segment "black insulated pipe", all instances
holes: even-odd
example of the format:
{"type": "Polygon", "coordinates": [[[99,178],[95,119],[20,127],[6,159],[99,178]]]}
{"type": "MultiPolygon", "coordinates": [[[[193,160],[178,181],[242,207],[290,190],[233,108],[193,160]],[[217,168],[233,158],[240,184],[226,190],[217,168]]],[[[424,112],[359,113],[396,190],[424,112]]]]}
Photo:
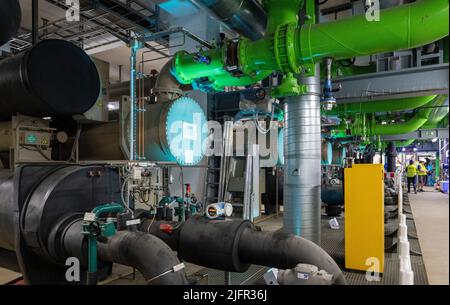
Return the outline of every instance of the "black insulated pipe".
{"type": "Polygon", "coordinates": [[[391,142],[388,142],[386,149],[386,158],[387,168],[387,172],[395,172],[396,170],[396,162],[397,152],[395,142],[391,142]]]}
{"type": "Polygon", "coordinates": [[[8,119],[17,113],[37,117],[55,116],[60,117],[69,117],[76,114],[82,114],[91,108],[98,99],[100,92],[100,78],[95,65],[88,55],[81,49],[72,43],[61,40],[52,39],[41,41],[32,48],[18,55],[0,61],[0,118],[8,119]]]}
{"type": "Polygon", "coordinates": [[[244,230],[240,239],[239,248],[239,256],[242,261],[265,266],[275,267],[281,269],[292,269],[300,263],[305,263],[317,266],[320,270],[324,270],[334,275],[334,280],[337,285],[346,285],[346,280],[341,270],[334,260],[321,248],[313,242],[295,235],[282,232],[263,232],[257,231],[253,228],[249,228],[244,230]]]}
{"type": "Polygon", "coordinates": [[[241,220],[209,220],[200,216],[194,216],[184,223],[176,225],[172,222],[158,221],[150,225],[151,220],[144,220],[138,230],[157,236],[178,253],[179,257],[188,262],[197,264],[205,267],[234,272],[245,272],[251,264],[254,264],[282,269],[292,269],[300,263],[312,264],[334,275],[335,284],[346,285],[345,278],[341,270],[334,260],[321,248],[314,243],[298,236],[282,232],[266,232],[258,231],[249,221],[241,220]],[[160,225],[173,226],[173,230],[162,230],[160,225]]]}
{"type": "Polygon", "coordinates": [[[180,264],[180,262],[172,250],[165,243],[155,236],[136,231],[135,232],[127,231],[120,231],[111,237],[108,237],[106,243],[98,242],[98,252],[99,258],[105,261],[112,262],[134,267],[141,272],[148,284],[155,285],[187,285],[188,281],[184,269],[173,272],[172,269],[180,264]]]}
{"type": "Polygon", "coordinates": [[[22,14],[21,13],[21,8],[18,0],[1,0],[0,3],[0,46],[1,46],[10,40],[17,32],[20,26],[22,14]]]}
{"type": "Polygon", "coordinates": [[[191,0],[191,1],[207,11],[214,17],[225,24],[231,29],[241,35],[254,41],[263,37],[266,29],[267,21],[267,16],[265,11],[261,4],[256,0],[191,0]]]}

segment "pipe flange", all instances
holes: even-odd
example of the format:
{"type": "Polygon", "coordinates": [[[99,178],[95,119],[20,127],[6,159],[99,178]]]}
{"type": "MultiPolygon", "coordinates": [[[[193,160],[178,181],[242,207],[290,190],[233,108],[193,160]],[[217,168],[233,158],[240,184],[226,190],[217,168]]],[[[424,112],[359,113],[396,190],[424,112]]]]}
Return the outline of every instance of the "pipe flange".
{"type": "Polygon", "coordinates": [[[274,46],[275,58],[280,70],[285,73],[290,73],[299,74],[301,70],[300,66],[296,63],[295,44],[295,35],[297,27],[295,23],[280,25],[277,29],[274,35],[274,46]]]}

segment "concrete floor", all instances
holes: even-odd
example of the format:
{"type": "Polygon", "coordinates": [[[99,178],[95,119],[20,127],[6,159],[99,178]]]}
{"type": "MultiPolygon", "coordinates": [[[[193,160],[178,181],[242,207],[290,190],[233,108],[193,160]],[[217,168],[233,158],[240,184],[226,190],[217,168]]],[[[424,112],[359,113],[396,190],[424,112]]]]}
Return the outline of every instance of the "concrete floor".
{"type": "Polygon", "coordinates": [[[13,271],[8,270],[0,267],[0,285],[3,285],[8,283],[20,277],[22,275],[13,271]]]}
{"type": "Polygon", "coordinates": [[[412,210],[422,251],[424,261],[428,276],[428,280],[431,285],[449,285],[449,196],[436,191],[432,187],[424,189],[427,192],[420,192],[416,195],[411,193],[409,197],[412,210]]]}

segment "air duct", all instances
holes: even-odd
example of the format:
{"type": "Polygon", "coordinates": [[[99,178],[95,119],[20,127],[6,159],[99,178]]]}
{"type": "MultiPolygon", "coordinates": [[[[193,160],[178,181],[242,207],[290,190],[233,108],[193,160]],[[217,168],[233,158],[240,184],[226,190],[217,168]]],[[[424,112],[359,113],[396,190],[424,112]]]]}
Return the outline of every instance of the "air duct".
{"type": "Polygon", "coordinates": [[[95,65],[89,57],[83,50],[71,43],[61,40],[50,39],[42,41],[27,51],[15,56],[0,61],[0,117],[8,119],[17,113],[36,117],[55,116],[70,116],[83,113],[92,107],[97,100],[100,93],[100,78],[95,65]]]}
{"type": "Polygon", "coordinates": [[[321,185],[320,173],[321,159],[321,126],[320,103],[320,89],[319,68],[316,64],[316,77],[303,77],[299,82],[306,86],[306,93],[299,96],[286,98],[285,105],[284,156],[285,161],[284,170],[284,228],[287,232],[299,235],[320,245],[321,185]]]}
{"type": "Polygon", "coordinates": [[[263,37],[266,28],[267,20],[266,12],[257,0],[190,0],[194,3],[208,11],[213,16],[239,34],[254,41],[263,37]]]}
{"type": "Polygon", "coordinates": [[[21,8],[18,0],[2,0],[0,3],[0,47],[4,44],[14,36],[19,28],[21,23],[21,8]]]}

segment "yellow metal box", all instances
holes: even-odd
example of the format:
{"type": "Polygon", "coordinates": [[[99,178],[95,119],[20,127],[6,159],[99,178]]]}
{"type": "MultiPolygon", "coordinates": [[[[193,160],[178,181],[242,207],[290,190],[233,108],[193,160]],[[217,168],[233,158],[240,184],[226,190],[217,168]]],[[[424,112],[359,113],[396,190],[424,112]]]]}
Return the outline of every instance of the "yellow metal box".
{"type": "Polygon", "coordinates": [[[344,176],[345,204],[345,268],[364,271],[376,269],[376,272],[383,273],[384,269],[384,170],[382,164],[358,164],[350,168],[346,168],[344,176]]]}

